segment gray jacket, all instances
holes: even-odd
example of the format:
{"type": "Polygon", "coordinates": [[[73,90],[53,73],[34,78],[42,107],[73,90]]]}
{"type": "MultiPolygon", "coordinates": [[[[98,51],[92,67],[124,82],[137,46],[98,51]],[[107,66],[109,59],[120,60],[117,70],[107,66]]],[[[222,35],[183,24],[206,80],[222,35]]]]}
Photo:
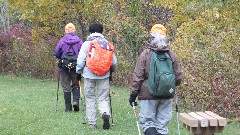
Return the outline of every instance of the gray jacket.
{"type": "MultiPolygon", "coordinates": [[[[87,38],[87,40],[83,43],[80,51],[78,56],[76,69],[76,73],[81,74],[84,78],[93,79],[104,79],[109,77],[110,75],[110,71],[108,71],[105,75],[101,76],[99,76],[91,72],[90,70],[86,65],[86,56],[88,52],[90,43],[93,39],[98,37],[99,38],[104,38],[104,36],[102,34],[98,33],[94,33],[90,34],[87,38]]],[[[112,67],[111,67],[114,72],[116,67],[117,61],[117,59],[114,53],[112,60],[112,67]]]]}

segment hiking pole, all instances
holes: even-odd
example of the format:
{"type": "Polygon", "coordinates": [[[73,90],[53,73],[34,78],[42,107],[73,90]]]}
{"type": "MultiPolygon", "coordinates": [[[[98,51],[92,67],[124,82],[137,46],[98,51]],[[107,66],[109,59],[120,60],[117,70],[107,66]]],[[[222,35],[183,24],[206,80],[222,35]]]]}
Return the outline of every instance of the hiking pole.
{"type": "MultiPolygon", "coordinates": [[[[113,121],[112,108],[111,100],[111,96],[110,85],[109,88],[109,96],[110,106],[111,116],[112,122],[112,126],[114,126],[115,125],[113,121]]],[[[110,67],[110,72],[109,81],[109,85],[111,80],[112,82],[112,69],[110,67]]]]}
{"type": "Polygon", "coordinates": [[[56,108],[56,112],[58,108],[58,98],[59,86],[60,76],[58,72],[58,82],[57,95],[56,108]]]}
{"type": "Polygon", "coordinates": [[[180,135],[180,126],[179,120],[179,116],[178,112],[179,114],[178,107],[178,95],[176,93],[176,109],[177,115],[178,129],[178,135],[180,135]]]}
{"type": "Polygon", "coordinates": [[[82,108],[82,125],[83,123],[85,129],[86,125],[86,122],[84,112],[84,103],[82,102],[84,102],[83,98],[83,94],[81,88],[81,81],[79,80],[80,93],[80,97],[82,108]]]}
{"type": "MultiPolygon", "coordinates": [[[[113,122],[113,115],[112,114],[111,94],[110,94],[110,90],[109,90],[110,111],[111,111],[111,118],[112,118],[112,126],[116,125],[114,124],[114,122],[113,122]]],[[[109,88],[110,89],[110,88],[109,88]]]]}
{"type": "Polygon", "coordinates": [[[141,133],[139,125],[137,116],[136,111],[135,102],[132,102],[132,106],[133,108],[134,114],[136,121],[139,135],[141,135],[141,133]]]}

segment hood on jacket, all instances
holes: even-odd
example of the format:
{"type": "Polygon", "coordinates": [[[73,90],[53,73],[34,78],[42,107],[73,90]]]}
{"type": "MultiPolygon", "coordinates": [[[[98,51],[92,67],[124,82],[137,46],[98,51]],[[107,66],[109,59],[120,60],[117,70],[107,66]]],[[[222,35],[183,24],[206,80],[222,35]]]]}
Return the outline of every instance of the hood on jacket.
{"type": "Polygon", "coordinates": [[[65,44],[75,44],[79,42],[81,42],[81,40],[76,34],[72,33],[69,33],[65,35],[62,39],[65,44]]]}
{"type": "Polygon", "coordinates": [[[104,37],[102,34],[98,33],[93,33],[89,35],[87,39],[87,41],[91,41],[95,39],[97,39],[97,41],[100,46],[105,49],[109,49],[108,42],[104,37]]]}
{"type": "Polygon", "coordinates": [[[104,38],[104,36],[100,33],[94,33],[90,34],[87,38],[87,41],[90,41],[96,38],[104,38]]]}

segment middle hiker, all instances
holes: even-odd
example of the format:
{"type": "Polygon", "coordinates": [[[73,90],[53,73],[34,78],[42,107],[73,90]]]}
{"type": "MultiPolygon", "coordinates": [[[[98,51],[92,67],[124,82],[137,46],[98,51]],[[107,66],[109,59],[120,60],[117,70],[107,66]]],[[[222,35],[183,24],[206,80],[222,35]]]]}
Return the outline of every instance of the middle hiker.
{"type": "Polygon", "coordinates": [[[114,53],[114,49],[111,43],[106,40],[102,34],[103,30],[103,25],[98,23],[94,23],[90,25],[89,30],[90,34],[87,39],[83,44],[78,57],[76,70],[77,74],[81,74],[84,78],[84,88],[86,103],[86,115],[88,120],[89,128],[96,129],[97,125],[96,109],[95,107],[97,98],[98,107],[101,116],[103,120],[103,129],[105,130],[110,128],[109,120],[110,116],[109,99],[109,90],[110,84],[109,86],[110,68],[112,72],[116,69],[117,59],[114,53]]]}

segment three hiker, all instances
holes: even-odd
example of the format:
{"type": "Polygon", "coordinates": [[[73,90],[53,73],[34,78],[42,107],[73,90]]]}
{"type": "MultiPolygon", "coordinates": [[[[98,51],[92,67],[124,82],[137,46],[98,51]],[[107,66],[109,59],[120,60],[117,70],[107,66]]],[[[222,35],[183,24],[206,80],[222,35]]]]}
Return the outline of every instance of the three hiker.
{"type": "Polygon", "coordinates": [[[116,57],[114,53],[110,53],[114,51],[112,47],[104,37],[102,34],[103,30],[103,25],[98,23],[94,23],[90,25],[89,30],[90,34],[87,38],[87,39],[83,44],[78,56],[76,70],[77,74],[81,74],[84,78],[84,94],[86,101],[86,113],[88,121],[89,127],[94,129],[97,128],[97,118],[96,114],[97,114],[95,106],[96,106],[96,100],[97,100],[99,112],[103,120],[103,129],[109,129],[110,127],[109,120],[110,116],[109,97],[109,87],[110,67],[111,65],[111,70],[114,71],[117,63],[117,61],[116,57]],[[94,62],[88,62],[94,59],[91,58],[98,59],[99,59],[99,63],[92,61],[94,62]],[[102,48],[105,53],[99,54],[98,53],[100,48],[102,48]],[[109,51],[111,59],[104,57],[109,51]],[[95,64],[101,67],[100,69],[94,69],[94,64],[95,64]],[[111,62],[106,65],[100,62],[105,62],[103,61],[107,61],[111,62]],[[107,69],[107,71],[98,71],[102,69],[107,69]],[[99,44],[96,43],[98,42],[99,44]]]}
{"type": "Polygon", "coordinates": [[[78,55],[82,45],[83,41],[75,34],[76,30],[75,26],[71,23],[68,23],[65,27],[65,31],[66,35],[60,39],[58,43],[54,54],[57,59],[59,59],[58,66],[58,70],[60,78],[60,80],[63,90],[64,94],[65,106],[65,111],[68,112],[72,111],[72,106],[73,104],[74,111],[77,112],[79,111],[79,100],[80,96],[79,85],[77,79],[76,69],[74,65],[76,65],[76,61],[71,62],[73,63],[68,63],[68,59],[76,59],[78,55]],[[71,96],[71,92],[73,96],[73,101],[72,103],[71,96]]]}
{"type": "MultiPolygon", "coordinates": [[[[139,105],[140,107],[139,120],[139,124],[142,129],[146,135],[168,135],[168,130],[167,126],[172,117],[172,100],[176,86],[180,85],[182,77],[182,74],[178,60],[175,53],[170,49],[169,43],[166,35],[167,29],[163,25],[159,24],[155,24],[152,28],[150,32],[150,43],[146,43],[147,47],[140,55],[136,64],[133,75],[133,82],[130,95],[129,101],[130,105],[136,104],[135,100],[138,96],[139,105]],[[167,73],[165,78],[172,77],[176,78],[172,81],[174,86],[168,90],[169,94],[173,94],[170,96],[154,96],[149,92],[152,86],[156,86],[161,85],[162,81],[164,84],[164,80],[158,80],[154,83],[150,85],[149,80],[151,80],[150,75],[152,75],[151,70],[155,64],[151,64],[151,59],[153,54],[163,58],[156,58],[152,61],[159,61],[160,63],[168,59],[173,62],[168,66],[173,67],[173,75],[167,73]]],[[[152,76],[157,76],[161,77],[159,73],[152,76]]],[[[155,90],[159,90],[157,87],[155,90]]],[[[164,67],[159,67],[162,68],[164,67]]]]}
{"type": "MultiPolygon", "coordinates": [[[[76,65],[76,68],[66,69],[60,63],[59,70],[60,78],[63,89],[66,108],[67,112],[72,110],[71,97],[71,89],[73,93],[73,103],[74,111],[79,111],[79,88],[78,81],[81,81],[81,75],[84,79],[84,94],[86,101],[86,112],[89,128],[95,129],[97,128],[96,103],[97,102],[99,111],[103,122],[103,129],[109,129],[110,125],[109,120],[110,116],[109,97],[109,81],[111,77],[111,72],[114,72],[117,64],[117,59],[114,53],[114,48],[102,34],[103,32],[103,25],[98,23],[94,23],[90,25],[89,30],[90,34],[82,45],[82,40],[74,34],[75,30],[75,26],[71,23],[66,25],[65,29],[66,35],[58,43],[55,54],[56,58],[63,60],[66,57],[62,56],[72,49],[78,57],[77,58],[77,64],[73,62],[73,63],[67,65],[76,65]]],[[[130,105],[135,107],[136,103],[136,98],[138,98],[140,108],[139,119],[140,123],[139,124],[146,135],[168,135],[168,130],[167,126],[172,117],[172,99],[174,95],[176,87],[180,85],[182,77],[182,74],[178,60],[175,53],[170,48],[166,33],[167,33],[167,29],[162,24],[155,24],[150,31],[150,42],[146,43],[147,47],[140,55],[136,64],[133,75],[133,81],[129,101],[130,105]],[[162,95],[157,95],[158,93],[152,91],[162,91],[166,85],[167,91],[162,95]],[[172,79],[162,86],[165,78],[172,79]]],[[[68,57],[73,57],[68,55],[68,57]]]]}

